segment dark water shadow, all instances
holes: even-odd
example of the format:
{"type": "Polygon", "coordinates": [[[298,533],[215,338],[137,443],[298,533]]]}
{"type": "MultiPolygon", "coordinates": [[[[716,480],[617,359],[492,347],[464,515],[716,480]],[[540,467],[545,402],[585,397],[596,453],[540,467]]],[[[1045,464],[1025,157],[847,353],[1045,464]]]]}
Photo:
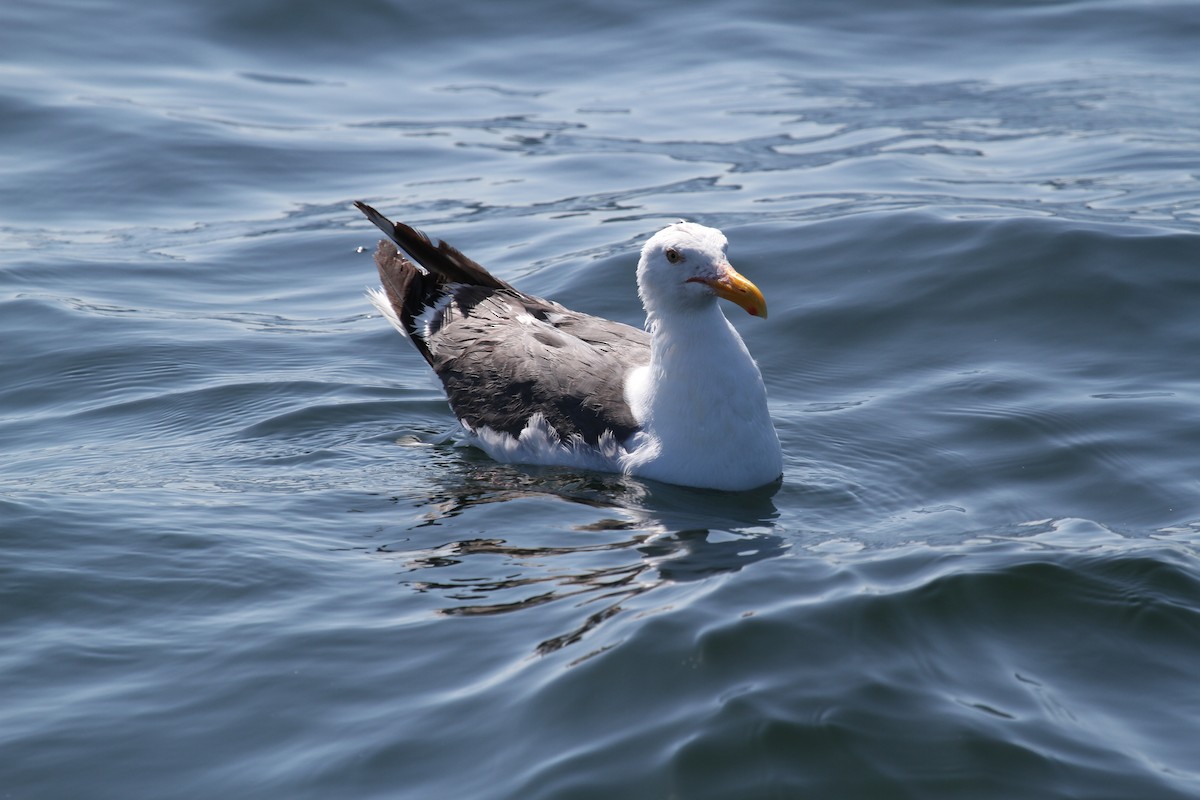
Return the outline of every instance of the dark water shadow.
{"type": "Polygon", "coordinates": [[[417,592],[439,594],[446,602],[437,612],[448,617],[503,616],[566,603],[583,615],[569,613],[570,627],[534,644],[536,655],[546,655],[580,642],[588,633],[625,610],[631,600],[669,585],[707,580],[786,553],[790,544],[773,528],[778,512],[771,498],[778,485],[747,493],[707,492],[617,476],[467,461],[454,482],[425,501],[423,521],[411,528],[412,538],[378,547],[376,554],[402,559],[405,583],[417,592]],[[510,518],[504,523],[488,521],[510,513],[503,505],[522,503],[536,510],[515,529],[510,518]],[[453,532],[464,528],[498,535],[440,538],[435,545],[422,546],[438,530],[453,532]]]}

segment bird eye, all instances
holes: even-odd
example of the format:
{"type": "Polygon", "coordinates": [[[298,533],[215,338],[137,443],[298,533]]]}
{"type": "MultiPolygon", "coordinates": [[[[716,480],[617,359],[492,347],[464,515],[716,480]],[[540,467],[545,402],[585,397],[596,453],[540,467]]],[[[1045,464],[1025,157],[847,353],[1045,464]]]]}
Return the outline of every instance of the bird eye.
{"type": "Polygon", "coordinates": [[[682,255],[674,248],[668,248],[665,252],[665,256],[670,263],[675,264],[681,262],[683,259],[682,255]]]}

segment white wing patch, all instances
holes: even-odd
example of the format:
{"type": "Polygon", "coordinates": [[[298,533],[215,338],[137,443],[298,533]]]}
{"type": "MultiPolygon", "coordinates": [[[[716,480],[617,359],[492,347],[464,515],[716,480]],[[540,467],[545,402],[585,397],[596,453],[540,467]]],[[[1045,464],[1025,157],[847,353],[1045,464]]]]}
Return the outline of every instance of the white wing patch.
{"type": "MultiPolygon", "coordinates": [[[[455,290],[461,285],[457,284],[448,284],[446,293],[440,296],[435,303],[427,307],[414,320],[414,327],[422,339],[426,340],[444,323],[443,314],[453,301],[455,290]]],[[[385,291],[380,287],[367,289],[367,299],[395,329],[407,337],[408,335],[396,311],[389,300],[385,291]]]]}
{"type": "Polygon", "coordinates": [[[622,460],[628,455],[611,431],[606,431],[595,446],[588,444],[578,434],[563,440],[541,412],[534,412],[518,437],[486,427],[473,429],[465,420],[459,420],[467,434],[467,443],[479,447],[494,459],[503,463],[532,464],[575,467],[607,472],[622,472],[622,460]]]}
{"type": "Polygon", "coordinates": [[[462,284],[450,283],[445,285],[444,294],[439,297],[435,303],[425,308],[420,315],[414,319],[414,326],[423,340],[428,341],[431,336],[445,325],[447,321],[446,316],[451,308],[457,291],[462,288],[462,284]]]}
{"type": "Polygon", "coordinates": [[[407,338],[408,335],[401,322],[396,312],[383,289],[379,287],[374,287],[367,290],[367,297],[370,302],[393,327],[407,338]]]}

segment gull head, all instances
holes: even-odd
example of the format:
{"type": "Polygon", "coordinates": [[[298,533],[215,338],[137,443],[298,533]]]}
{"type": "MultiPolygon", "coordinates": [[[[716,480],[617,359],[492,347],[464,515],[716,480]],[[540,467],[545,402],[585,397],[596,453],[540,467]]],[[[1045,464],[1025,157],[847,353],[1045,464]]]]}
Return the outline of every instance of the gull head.
{"type": "Polygon", "coordinates": [[[722,231],[695,223],[681,221],[663,229],[650,238],[643,247],[637,271],[639,295],[648,314],[660,317],[691,312],[714,305],[717,298],[727,299],[754,316],[765,318],[767,314],[765,299],[759,289],[730,265],[726,255],[728,242],[722,231]]]}

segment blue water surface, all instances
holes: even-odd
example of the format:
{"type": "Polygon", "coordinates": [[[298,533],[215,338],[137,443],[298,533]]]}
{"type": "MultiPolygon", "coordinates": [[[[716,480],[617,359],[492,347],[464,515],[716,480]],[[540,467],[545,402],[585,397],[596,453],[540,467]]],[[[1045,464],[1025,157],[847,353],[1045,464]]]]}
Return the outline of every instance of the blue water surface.
{"type": "Polygon", "coordinates": [[[1194,798],[1200,795],[1200,370],[1200,67],[1195,4],[1131,0],[823,3],[443,2],[264,0],[212,3],[55,0],[0,5],[0,798],[1194,798]],[[641,325],[633,271],[644,238],[680,216],[725,230],[733,263],[766,293],[768,321],[727,310],[761,366],[786,458],[779,491],[724,495],[575,470],[502,465],[445,439],[455,422],[426,364],[365,302],[377,233],[349,204],[358,198],[449,241],[520,288],[589,312],[641,325]]]}

